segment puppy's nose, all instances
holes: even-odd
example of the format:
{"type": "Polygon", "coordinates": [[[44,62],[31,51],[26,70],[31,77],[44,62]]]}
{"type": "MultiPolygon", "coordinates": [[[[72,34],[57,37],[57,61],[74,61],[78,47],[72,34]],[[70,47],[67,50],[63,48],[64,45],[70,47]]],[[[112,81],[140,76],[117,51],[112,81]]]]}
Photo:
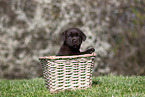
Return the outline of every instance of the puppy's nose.
{"type": "Polygon", "coordinates": [[[74,39],[73,42],[76,43],[78,41],[74,39]]]}

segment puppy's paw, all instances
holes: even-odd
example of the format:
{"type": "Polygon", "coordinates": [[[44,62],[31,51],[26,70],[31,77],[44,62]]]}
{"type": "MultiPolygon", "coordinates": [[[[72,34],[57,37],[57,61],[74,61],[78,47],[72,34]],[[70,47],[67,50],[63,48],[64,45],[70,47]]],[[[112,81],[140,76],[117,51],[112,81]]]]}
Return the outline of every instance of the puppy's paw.
{"type": "Polygon", "coordinates": [[[94,52],[96,50],[93,48],[91,48],[87,50],[87,53],[90,54],[94,52]]]}

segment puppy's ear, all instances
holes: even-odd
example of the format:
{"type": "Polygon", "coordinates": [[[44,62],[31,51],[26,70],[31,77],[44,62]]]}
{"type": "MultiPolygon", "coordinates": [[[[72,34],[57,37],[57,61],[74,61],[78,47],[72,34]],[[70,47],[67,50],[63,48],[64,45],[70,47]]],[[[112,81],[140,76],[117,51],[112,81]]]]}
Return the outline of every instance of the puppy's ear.
{"type": "Polygon", "coordinates": [[[83,41],[87,40],[86,39],[86,36],[81,30],[81,36],[83,41]]]}
{"type": "Polygon", "coordinates": [[[65,41],[66,40],[66,36],[67,30],[65,30],[62,34],[61,32],[61,37],[62,41],[65,41]]]}

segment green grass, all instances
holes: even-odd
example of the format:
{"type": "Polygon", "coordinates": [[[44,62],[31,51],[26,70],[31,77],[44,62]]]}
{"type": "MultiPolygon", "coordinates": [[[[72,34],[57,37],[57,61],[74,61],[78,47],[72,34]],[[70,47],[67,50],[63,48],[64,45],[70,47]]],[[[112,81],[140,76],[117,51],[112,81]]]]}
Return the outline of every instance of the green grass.
{"type": "Polygon", "coordinates": [[[125,76],[116,76],[108,75],[110,76],[105,76],[93,77],[93,83],[92,88],[88,88],[87,90],[67,90],[63,92],[60,92],[52,94],[45,88],[44,83],[44,79],[42,78],[38,78],[26,80],[0,80],[0,97],[113,97],[111,96],[118,97],[123,97],[121,96],[130,97],[145,97],[145,77],[137,76],[133,76],[129,77],[125,76]]]}

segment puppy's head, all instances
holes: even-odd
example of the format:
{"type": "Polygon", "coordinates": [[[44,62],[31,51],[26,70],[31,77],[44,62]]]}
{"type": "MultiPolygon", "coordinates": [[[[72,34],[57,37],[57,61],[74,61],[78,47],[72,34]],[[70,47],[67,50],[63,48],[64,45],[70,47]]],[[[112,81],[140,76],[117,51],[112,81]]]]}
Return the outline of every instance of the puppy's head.
{"type": "Polygon", "coordinates": [[[69,28],[69,29],[64,31],[61,35],[61,37],[65,44],[67,44],[70,48],[75,49],[79,49],[82,42],[83,41],[87,40],[86,39],[86,36],[80,29],[76,28],[69,28]]]}

